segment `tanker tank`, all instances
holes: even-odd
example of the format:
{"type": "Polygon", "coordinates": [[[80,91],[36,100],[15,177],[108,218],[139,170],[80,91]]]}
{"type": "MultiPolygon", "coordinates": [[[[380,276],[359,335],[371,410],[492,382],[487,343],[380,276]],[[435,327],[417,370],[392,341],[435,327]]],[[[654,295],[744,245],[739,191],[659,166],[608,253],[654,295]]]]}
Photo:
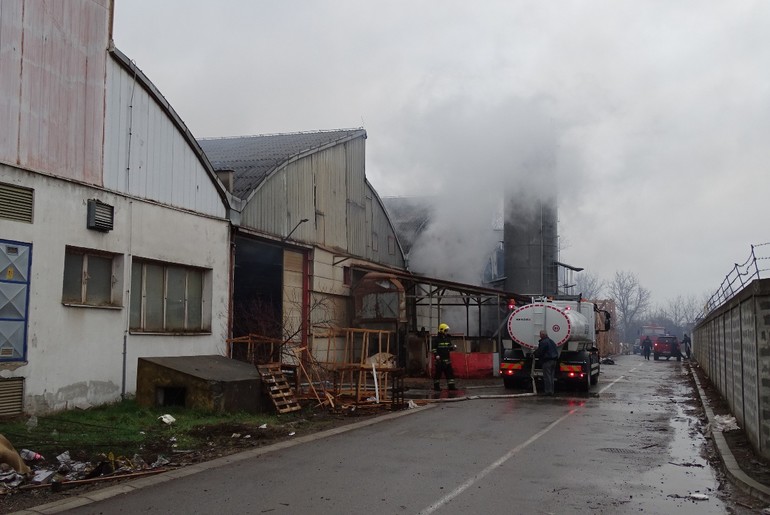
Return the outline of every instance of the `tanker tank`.
{"type": "Polygon", "coordinates": [[[591,341],[591,326],[587,318],[583,313],[579,312],[577,303],[537,302],[520,307],[512,312],[508,319],[507,325],[510,338],[526,352],[535,350],[538,345],[540,330],[545,330],[550,338],[555,342],[560,351],[571,347],[570,343],[586,342],[591,341]]]}

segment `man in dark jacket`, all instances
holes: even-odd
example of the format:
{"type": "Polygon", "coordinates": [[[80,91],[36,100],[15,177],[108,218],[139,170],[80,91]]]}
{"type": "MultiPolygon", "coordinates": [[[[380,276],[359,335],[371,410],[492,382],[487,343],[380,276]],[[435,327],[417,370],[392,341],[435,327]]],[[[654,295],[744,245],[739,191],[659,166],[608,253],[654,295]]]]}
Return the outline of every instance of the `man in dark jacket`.
{"type": "Polygon", "coordinates": [[[684,347],[685,354],[688,360],[691,358],[691,340],[689,336],[685,333],[682,340],[682,344],[684,347]]]}
{"type": "Polygon", "coordinates": [[[650,336],[645,336],[645,338],[642,343],[642,352],[645,359],[648,360],[650,359],[650,355],[652,350],[652,342],[649,337],[650,336]]]}
{"type": "Polygon", "coordinates": [[[554,391],[555,373],[559,354],[558,349],[555,343],[547,334],[546,330],[540,330],[540,339],[538,343],[538,347],[535,352],[535,357],[540,358],[543,375],[544,389],[544,395],[549,396],[554,396],[554,391]]]}

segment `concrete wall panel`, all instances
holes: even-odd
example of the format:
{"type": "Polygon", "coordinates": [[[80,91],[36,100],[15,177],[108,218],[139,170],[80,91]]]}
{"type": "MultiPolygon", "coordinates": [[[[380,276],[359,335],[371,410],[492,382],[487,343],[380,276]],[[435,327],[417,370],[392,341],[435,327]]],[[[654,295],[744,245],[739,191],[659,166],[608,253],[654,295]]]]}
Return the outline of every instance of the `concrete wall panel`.
{"type": "Polygon", "coordinates": [[[755,300],[757,356],[759,373],[758,378],[759,413],[760,433],[760,450],[766,452],[770,451],[770,296],[756,296],[755,300]]]}

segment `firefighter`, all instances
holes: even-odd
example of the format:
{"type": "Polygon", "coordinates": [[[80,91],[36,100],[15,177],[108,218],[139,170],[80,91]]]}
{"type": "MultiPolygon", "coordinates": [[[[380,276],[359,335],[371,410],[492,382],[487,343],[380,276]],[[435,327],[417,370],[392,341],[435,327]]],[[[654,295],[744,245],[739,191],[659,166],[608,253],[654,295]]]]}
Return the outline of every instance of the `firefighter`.
{"type": "Polygon", "coordinates": [[[434,341],[433,347],[431,351],[434,357],[434,391],[441,391],[440,384],[441,375],[444,374],[447,381],[448,390],[456,390],[456,387],[449,353],[457,347],[451,342],[451,338],[449,334],[449,327],[446,323],[441,323],[438,328],[438,333],[434,341]]]}

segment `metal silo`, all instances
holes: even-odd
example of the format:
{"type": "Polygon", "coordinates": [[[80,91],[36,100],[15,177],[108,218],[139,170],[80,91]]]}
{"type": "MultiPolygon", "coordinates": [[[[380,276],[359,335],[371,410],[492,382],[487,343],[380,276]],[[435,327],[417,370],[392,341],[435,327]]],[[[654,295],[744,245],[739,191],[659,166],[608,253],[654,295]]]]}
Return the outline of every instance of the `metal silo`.
{"type": "Polygon", "coordinates": [[[558,293],[558,276],[557,269],[558,253],[557,210],[555,198],[549,199],[525,199],[513,197],[507,200],[504,228],[505,290],[527,295],[554,295],[558,293]]]}

